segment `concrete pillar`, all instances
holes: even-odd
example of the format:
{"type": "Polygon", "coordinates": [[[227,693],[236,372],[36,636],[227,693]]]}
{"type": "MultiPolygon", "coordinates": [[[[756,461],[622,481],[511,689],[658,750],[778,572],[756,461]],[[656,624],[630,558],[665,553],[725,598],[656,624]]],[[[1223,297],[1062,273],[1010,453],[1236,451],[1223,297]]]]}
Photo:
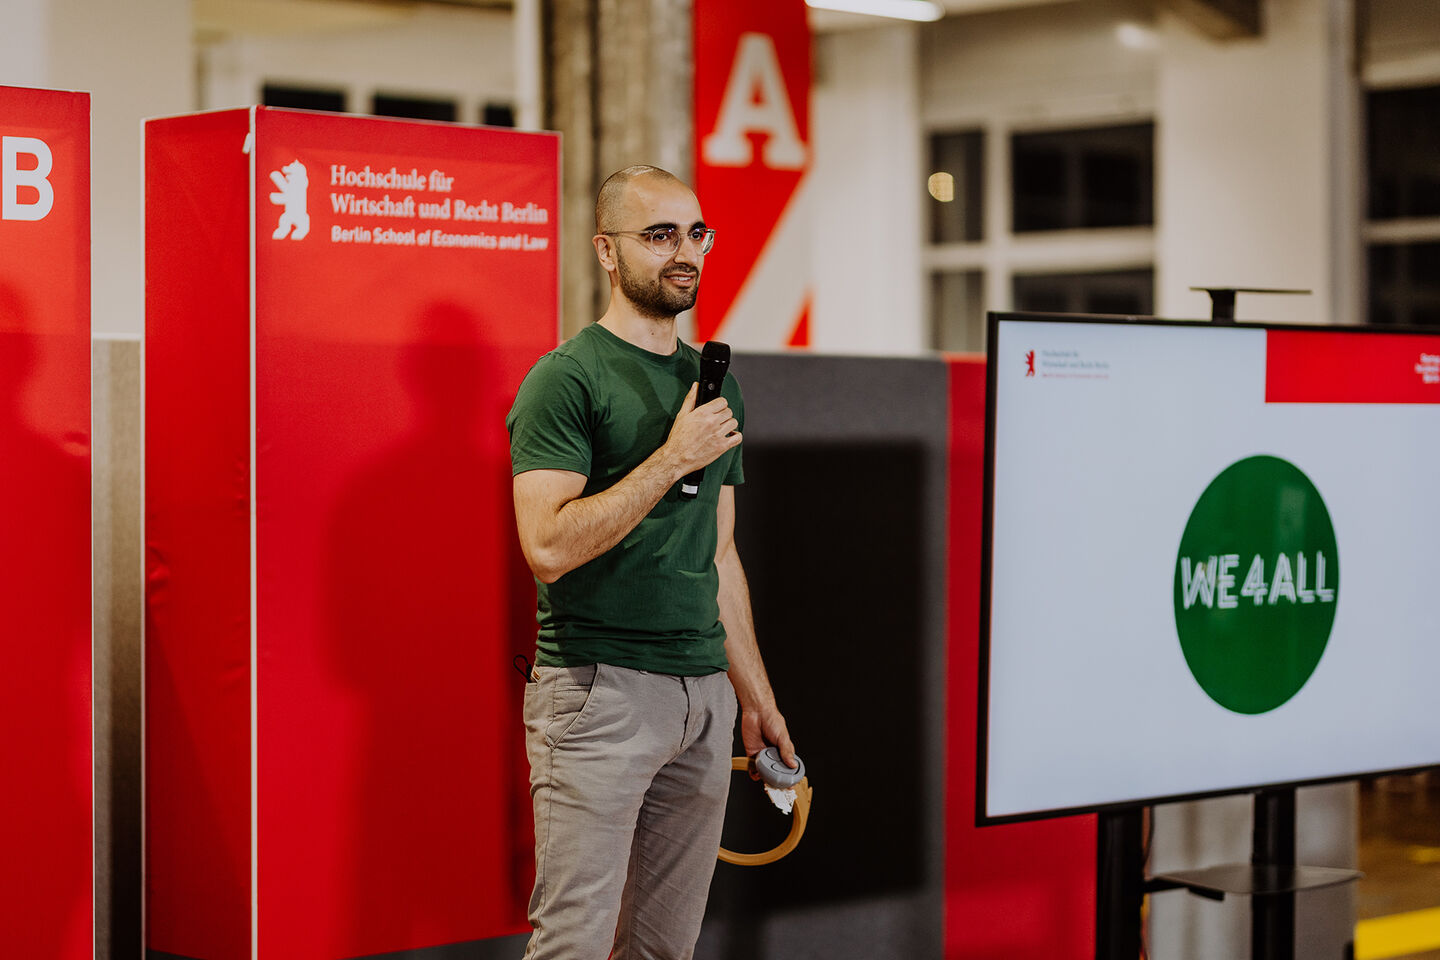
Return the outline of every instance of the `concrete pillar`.
{"type": "Polygon", "coordinates": [[[686,0],[544,0],[547,127],[562,132],[562,236],[568,237],[562,259],[563,334],[568,337],[599,316],[609,295],[601,269],[580,242],[593,234],[594,195],[606,175],[626,165],[643,162],[661,166],[689,182],[693,171],[693,59],[691,39],[691,4],[686,0]]]}

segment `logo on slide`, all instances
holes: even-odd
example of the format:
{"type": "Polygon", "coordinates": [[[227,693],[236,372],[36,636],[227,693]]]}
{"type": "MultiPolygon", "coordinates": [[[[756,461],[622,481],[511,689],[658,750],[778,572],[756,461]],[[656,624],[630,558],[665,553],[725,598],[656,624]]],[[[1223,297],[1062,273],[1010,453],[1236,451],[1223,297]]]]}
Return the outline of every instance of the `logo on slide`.
{"type": "Polygon", "coordinates": [[[1340,565],[1335,535],[1328,510],[1317,488],[1301,470],[1281,458],[1260,455],[1243,459],[1227,467],[1208,486],[1193,509],[1182,536],[1174,574],[1174,612],[1179,641],[1188,667],[1205,693],[1222,706],[1237,713],[1253,715],[1276,709],[1297,694],[1316,669],[1328,642],[1338,601],[1340,565]]]}
{"type": "Polygon", "coordinates": [[[284,206],[276,229],[272,235],[274,239],[284,239],[288,234],[292,240],[301,240],[309,233],[310,219],[308,213],[308,175],[305,167],[298,159],[282,167],[280,171],[272,171],[269,176],[278,189],[268,195],[272,204],[284,206]]]}
{"type": "Polygon", "coordinates": [[[1421,378],[1424,384],[1440,384],[1440,354],[1421,353],[1419,360],[1415,366],[1415,371],[1421,378]]]}
{"type": "Polygon", "coordinates": [[[1026,370],[1025,377],[1035,377],[1035,350],[1030,350],[1025,355],[1026,370]]]}

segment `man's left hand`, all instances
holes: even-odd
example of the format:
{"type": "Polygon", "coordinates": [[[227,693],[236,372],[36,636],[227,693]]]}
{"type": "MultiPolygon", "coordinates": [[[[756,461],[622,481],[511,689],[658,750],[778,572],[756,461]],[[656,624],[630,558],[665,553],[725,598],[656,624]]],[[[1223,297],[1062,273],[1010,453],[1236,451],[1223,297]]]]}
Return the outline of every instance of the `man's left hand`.
{"type": "Polygon", "coordinates": [[[742,740],[747,756],[754,757],[769,744],[777,747],[783,760],[793,769],[799,766],[784,717],[775,706],[743,711],[741,726],[742,740]]]}

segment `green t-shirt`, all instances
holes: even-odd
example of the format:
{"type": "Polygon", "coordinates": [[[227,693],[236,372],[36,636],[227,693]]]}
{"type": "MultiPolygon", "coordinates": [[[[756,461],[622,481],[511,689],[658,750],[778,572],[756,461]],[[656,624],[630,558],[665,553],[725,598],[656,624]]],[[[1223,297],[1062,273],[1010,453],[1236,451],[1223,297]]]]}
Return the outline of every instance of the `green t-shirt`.
{"type": "MultiPolygon", "coordinates": [[[[718,575],[714,561],[717,544],[716,510],[721,486],[743,483],[742,456],[737,445],[708,466],[696,500],[681,500],[678,482],[622,541],[605,553],[547,585],[538,581],[538,664],[572,667],[597,662],[675,675],[702,675],[728,669],[717,601],[718,575]]],[[[538,469],[561,469],[586,475],[583,498],[601,492],[622,479],[663,444],[689,388],[699,377],[700,352],[681,342],[675,353],[663,357],[623,340],[595,322],[536,362],[522,383],[506,423],[511,438],[512,474],[538,469]]],[[[745,407],[737,382],[728,373],[721,389],[743,431],[745,407]]]]}

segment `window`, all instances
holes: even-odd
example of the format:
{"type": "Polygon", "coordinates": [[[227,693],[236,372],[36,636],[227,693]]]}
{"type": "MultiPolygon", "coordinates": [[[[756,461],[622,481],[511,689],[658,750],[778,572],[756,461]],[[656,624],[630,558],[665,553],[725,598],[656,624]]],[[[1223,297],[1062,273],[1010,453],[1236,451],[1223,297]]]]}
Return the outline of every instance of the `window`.
{"type": "Polygon", "coordinates": [[[1143,316],[1153,314],[1154,269],[1145,269],[1074,273],[1018,274],[1013,277],[1013,302],[1017,311],[1104,314],[1143,316]]]}
{"type": "Polygon", "coordinates": [[[1369,176],[1368,205],[1370,219],[1414,218],[1440,215],[1440,166],[1436,159],[1440,154],[1440,86],[1414,89],[1371,91],[1367,97],[1368,138],[1367,151],[1369,176]]]}
{"type": "Polygon", "coordinates": [[[979,270],[960,270],[956,271],[938,271],[932,274],[932,341],[936,349],[953,352],[982,352],[985,348],[985,329],[983,275],[979,270]]]}
{"type": "Polygon", "coordinates": [[[983,133],[972,131],[936,134],[930,138],[930,172],[927,188],[932,199],[930,203],[931,242],[937,244],[975,242],[983,238],[983,133]]]}
{"type": "Polygon", "coordinates": [[[1366,226],[1368,279],[1368,321],[1380,324],[1440,325],[1440,163],[1440,85],[1370,91],[1366,96],[1368,181],[1368,222],[1366,226]]]}
{"type": "Polygon", "coordinates": [[[985,350],[985,311],[1004,310],[1144,316],[1154,311],[1154,123],[1138,118],[1052,131],[1011,131],[1002,116],[975,128],[936,130],[929,139],[927,248],[931,345],[938,350],[966,352],[985,350]]]}
{"type": "Polygon", "coordinates": [[[457,106],[454,100],[433,98],[411,97],[382,94],[377,93],[373,98],[372,111],[374,115],[415,119],[454,122],[457,118],[457,106]]]}
{"type": "Polygon", "coordinates": [[[262,88],[262,104],[268,106],[339,112],[346,111],[346,95],[343,90],[337,89],[309,88],[291,85],[265,83],[262,88]]]}
{"type": "Polygon", "coordinates": [[[1369,322],[1380,324],[1440,325],[1440,241],[1410,243],[1372,243],[1368,249],[1369,289],[1369,322]]]}
{"type": "Polygon", "coordinates": [[[1153,225],[1154,124],[1144,124],[1017,134],[1011,137],[1012,194],[1012,226],[1015,233],[1038,231],[1153,225]]]}
{"type": "Polygon", "coordinates": [[[498,102],[486,102],[481,109],[480,123],[491,126],[512,127],[516,126],[514,109],[511,104],[498,102]]]}

